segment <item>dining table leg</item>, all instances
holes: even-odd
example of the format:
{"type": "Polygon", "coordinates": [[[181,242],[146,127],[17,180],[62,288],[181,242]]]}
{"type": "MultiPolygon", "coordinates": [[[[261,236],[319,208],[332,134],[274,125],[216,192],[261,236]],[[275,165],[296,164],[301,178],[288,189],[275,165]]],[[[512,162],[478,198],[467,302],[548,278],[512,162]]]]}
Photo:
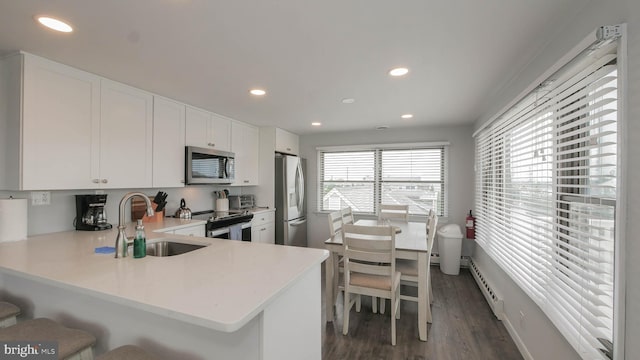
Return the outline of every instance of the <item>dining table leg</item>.
{"type": "Polygon", "coordinates": [[[418,315],[419,337],[421,341],[427,341],[427,306],[429,306],[428,300],[427,267],[427,252],[420,252],[418,255],[418,315]]]}
{"type": "Polygon", "coordinates": [[[332,322],[334,317],[334,306],[335,298],[337,294],[334,293],[334,284],[336,272],[336,258],[337,256],[335,252],[331,251],[330,250],[330,254],[325,263],[325,284],[326,288],[325,290],[326,322],[332,322]]]}

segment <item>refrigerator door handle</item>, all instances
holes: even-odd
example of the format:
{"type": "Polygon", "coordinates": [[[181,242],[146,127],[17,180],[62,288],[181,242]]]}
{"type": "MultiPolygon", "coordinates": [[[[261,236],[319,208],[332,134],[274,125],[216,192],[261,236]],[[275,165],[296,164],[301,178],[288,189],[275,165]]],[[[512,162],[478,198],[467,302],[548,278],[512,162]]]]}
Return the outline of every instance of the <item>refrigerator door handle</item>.
{"type": "Polygon", "coordinates": [[[290,220],[289,225],[294,226],[305,224],[307,222],[306,218],[295,221],[291,221],[290,220]]]}
{"type": "Polygon", "coordinates": [[[296,184],[297,190],[296,192],[298,197],[297,200],[297,205],[299,213],[302,213],[303,208],[304,204],[304,191],[305,193],[304,184],[304,177],[302,169],[302,165],[300,161],[299,161],[297,165],[296,172],[296,184]]]}

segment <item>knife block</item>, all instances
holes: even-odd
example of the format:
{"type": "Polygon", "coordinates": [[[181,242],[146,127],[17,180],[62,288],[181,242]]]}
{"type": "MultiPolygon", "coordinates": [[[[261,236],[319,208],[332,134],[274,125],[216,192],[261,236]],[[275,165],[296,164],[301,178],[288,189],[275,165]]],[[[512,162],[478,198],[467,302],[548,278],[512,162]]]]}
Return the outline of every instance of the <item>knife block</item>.
{"type": "MultiPolygon", "coordinates": [[[[150,217],[146,215],[146,204],[144,200],[137,198],[133,198],[131,202],[131,220],[135,222],[138,219],[142,219],[143,223],[147,223],[162,222],[165,214],[164,209],[159,212],[155,212],[158,204],[152,202],[152,208],[154,209],[154,216],[150,217]]],[[[153,201],[154,197],[149,197],[153,201]]]]}

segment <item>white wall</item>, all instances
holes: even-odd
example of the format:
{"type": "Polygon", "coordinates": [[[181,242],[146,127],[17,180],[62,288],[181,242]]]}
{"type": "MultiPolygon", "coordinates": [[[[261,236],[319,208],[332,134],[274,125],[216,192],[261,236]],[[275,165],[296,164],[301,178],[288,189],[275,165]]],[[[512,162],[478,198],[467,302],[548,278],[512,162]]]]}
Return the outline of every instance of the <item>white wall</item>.
{"type": "MultiPolygon", "coordinates": [[[[255,192],[255,187],[236,187],[200,185],[181,188],[157,189],[129,189],[107,190],[103,191],[107,196],[107,221],[116,227],[118,223],[119,203],[123,195],[130,191],[140,191],[150,196],[154,195],[161,190],[168,194],[165,215],[172,215],[179,207],[180,199],[184,197],[187,207],[194,211],[210,210],[215,208],[215,201],[211,192],[215,190],[228,189],[231,195],[255,192]]],[[[76,213],[75,194],[94,194],[94,190],[70,190],[68,191],[51,191],[51,204],[42,206],[32,206],[30,200],[28,208],[28,236],[71,230],[75,229],[73,223],[76,213]]],[[[10,196],[17,198],[30,198],[31,192],[22,192],[0,191],[0,198],[6,198],[10,196]]],[[[126,221],[131,221],[129,210],[131,206],[130,201],[126,205],[126,221]]],[[[259,198],[256,203],[261,204],[259,198]]]]}
{"type": "MultiPolygon", "coordinates": [[[[444,127],[378,130],[349,132],[327,133],[312,135],[304,135],[300,137],[300,156],[307,159],[307,192],[308,214],[308,247],[324,248],[323,242],[329,238],[327,213],[317,213],[317,147],[328,146],[367,144],[377,144],[411,142],[449,141],[448,203],[449,207],[449,217],[440,219],[440,224],[453,223],[463,226],[466,214],[473,204],[473,168],[474,162],[473,153],[474,149],[471,126],[444,127]]],[[[474,243],[470,241],[466,241],[464,252],[470,254],[474,243]]]]}
{"type": "MultiPolygon", "coordinates": [[[[627,85],[628,105],[622,137],[626,143],[626,153],[621,156],[622,165],[618,172],[628,187],[623,197],[628,201],[625,208],[626,217],[616,230],[621,234],[629,234],[620,253],[625,259],[619,262],[622,266],[618,279],[626,277],[626,316],[623,320],[626,326],[625,333],[625,357],[618,355],[619,360],[637,358],[640,353],[640,344],[637,340],[640,336],[640,264],[634,258],[640,254],[640,243],[631,235],[640,233],[640,222],[632,220],[640,218],[640,171],[637,160],[640,155],[640,77],[640,0],[610,0],[608,1],[592,1],[586,5],[580,14],[574,18],[567,19],[566,26],[519,75],[507,88],[487,100],[493,108],[474,125],[476,129],[516,96],[598,26],[628,23],[628,65],[627,85]]],[[[504,298],[507,321],[529,352],[533,359],[570,359],[578,357],[541,312],[539,308],[526,299],[525,295],[478,246],[474,259],[487,274],[489,280],[504,298]],[[519,311],[524,312],[526,317],[524,326],[520,326],[519,311]]]]}

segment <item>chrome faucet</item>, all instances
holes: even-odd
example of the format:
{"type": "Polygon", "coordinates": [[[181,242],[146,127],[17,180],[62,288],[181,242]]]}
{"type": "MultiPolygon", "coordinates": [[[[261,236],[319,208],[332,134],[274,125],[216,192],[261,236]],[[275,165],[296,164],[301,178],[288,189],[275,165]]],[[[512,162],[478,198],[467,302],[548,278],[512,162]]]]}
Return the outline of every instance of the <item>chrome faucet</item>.
{"type": "Polygon", "coordinates": [[[140,196],[145,200],[146,204],[146,212],[148,216],[153,216],[154,214],[150,198],[143,193],[139,192],[130,192],[125,194],[121,200],[119,206],[119,214],[118,233],[115,244],[115,258],[123,257],[121,258],[127,257],[128,253],[128,245],[129,245],[125,231],[126,227],[125,222],[125,206],[127,201],[131,198],[135,196],[140,196]]]}

